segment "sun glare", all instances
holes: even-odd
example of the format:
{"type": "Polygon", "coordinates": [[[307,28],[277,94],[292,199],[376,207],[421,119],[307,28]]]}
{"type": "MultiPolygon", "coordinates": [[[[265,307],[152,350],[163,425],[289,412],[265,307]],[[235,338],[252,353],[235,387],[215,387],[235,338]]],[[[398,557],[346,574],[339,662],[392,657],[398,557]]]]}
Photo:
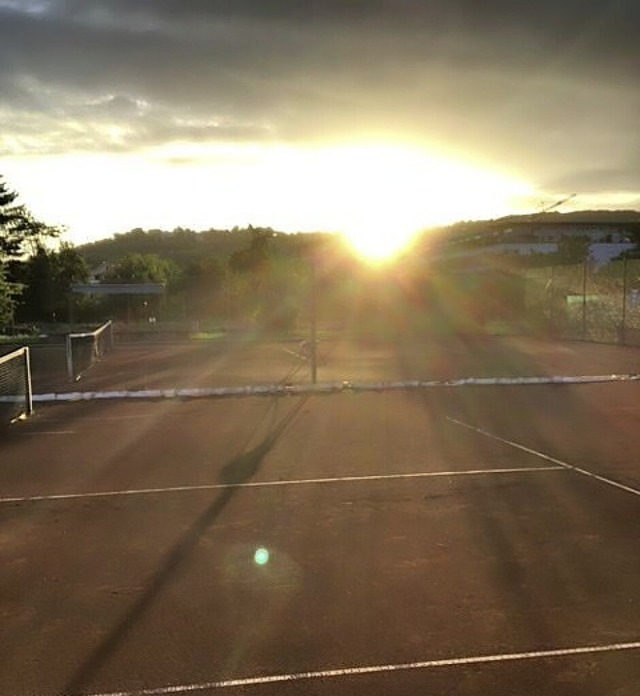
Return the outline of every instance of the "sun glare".
{"type": "Polygon", "coordinates": [[[496,173],[451,159],[430,154],[418,148],[376,145],[361,145],[334,149],[315,154],[315,175],[324,182],[322,188],[327,207],[333,211],[336,225],[356,252],[369,261],[380,262],[389,259],[405,249],[418,232],[428,227],[476,217],[490,217],[513,210],[513,199],[529,192],[530,188],[522,183],[496,173]]]}
{"type": "Polygon", "coordinates": [[[361,257],[370,263],[377,264],[392,260],[395,256],[408,246],[413,234],[392,236],[386,228],[377,230],[373,227],[369,226],[362,230],[355,228],[350,232],[344,235],[351,248],[361,257]]]}
{"type": "Polygon", "coordinates": [[[355,216],[345,221],[345,227],[342,236],[355,253],[369,263],[378,264],[393,260],[400,253],[406,249],[419,230],[419,223],[415,222],[404,221],[399,217],[395,217],[379,210],[369,217],[367,215],[355,216]]]}
{"type": "Polygon", "coordinates": [[[170,145],[133,156],[70,156],[44,159],[36,174],[15,160],[10,178],[43,219],[67,224],[77,242],[137,227],[171,229],[179,225],[195,229],[222,228],[251,224],[288,232],[321,231],[341,233],[357,253],[371,261],[380,262],[401,252],[418,232],[429,227],[467,219],[479,219],[517,212],[517,201],[531,193],[531,188],[511,177],[415,146],[362,141],[358,144],[303,147],[251,144],[170,145]],[[64,180],[77,194],[71,208],[50,184],[51,180],[64,180]],[[118,206],[105,206],[104,193],[116,179],[119,183],[118,206]],[[171,196],[158,196],[157,191],[171,191],[171,196]],[[96,218],[97,208],[104,213],[96,218]]]}

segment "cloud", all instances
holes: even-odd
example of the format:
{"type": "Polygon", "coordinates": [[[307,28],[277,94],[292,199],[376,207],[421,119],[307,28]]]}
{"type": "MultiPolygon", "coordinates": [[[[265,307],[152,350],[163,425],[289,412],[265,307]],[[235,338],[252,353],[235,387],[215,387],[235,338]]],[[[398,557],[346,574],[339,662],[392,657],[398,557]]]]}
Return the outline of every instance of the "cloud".
{"type": "Polygon", "coordinates": [[[0,133],[3,153],[79,150],[132,151],[172,142],[314,141],[358,137],[368,133],[399,137],[429,145],[442,144],[464,155],[500,166],[549,186],[574,180],[587,186],[612,185],[628,152],[638,152],[639,138],[635,124],[640,107],[637,73],[640,56],[636,33],[640,18],[640,5],[634,0],[560,0],[521,4],[506,0],[451,0],[445,3],[426,0],[272,0],[42,0],[29,2],[0,0],[0,133]]]}
{"type": "Polygon", "coordinates": [[[556,179],[545,182],[545,186],[551,190],[564,191],[578,191],[584,194],[621,192],[640,192],[640,165],[629,162],[625,167],[595,167],[574,171],[556,179]]]}

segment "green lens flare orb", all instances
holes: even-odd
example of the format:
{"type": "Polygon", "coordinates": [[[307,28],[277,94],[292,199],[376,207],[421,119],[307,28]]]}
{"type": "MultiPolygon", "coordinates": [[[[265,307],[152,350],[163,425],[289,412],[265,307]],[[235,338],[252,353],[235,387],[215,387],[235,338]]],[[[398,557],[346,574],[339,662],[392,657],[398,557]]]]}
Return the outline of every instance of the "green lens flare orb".
{"type": "Polygon", "coordinates": [[[269,560],[269,553],[267,549],[262,546],[255,551],[254,556],[254,561],[257,565],[262,566],[266,565],[269,560]]]}

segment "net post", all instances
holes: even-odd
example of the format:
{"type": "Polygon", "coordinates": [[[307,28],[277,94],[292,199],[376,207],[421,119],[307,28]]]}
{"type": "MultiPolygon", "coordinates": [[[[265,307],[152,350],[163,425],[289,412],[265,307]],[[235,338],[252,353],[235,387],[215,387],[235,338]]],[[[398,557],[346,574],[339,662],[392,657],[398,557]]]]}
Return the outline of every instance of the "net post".
{"type": "Polygon", "coordinates": [[[66,356],[67,372],[69,381],[74,381],[74,371],[72,349],[72,344],[71,335],[68,333],[65,339],[66,356]]]}
{"type": "Polygon", "coordinates": [[[31,375],[31,371],[30,350],[27,345],[24,349],[24,368],[25,374],[26,396],[26,415],[29,416],[33,413],[33,397],[31,375]]]}
{"type": "Polygon", "coordinates": [[[114,334],[113,321],[109,320],[107,324],[108,346],[109,351],[113,350],[114,346],[114,334]]]}

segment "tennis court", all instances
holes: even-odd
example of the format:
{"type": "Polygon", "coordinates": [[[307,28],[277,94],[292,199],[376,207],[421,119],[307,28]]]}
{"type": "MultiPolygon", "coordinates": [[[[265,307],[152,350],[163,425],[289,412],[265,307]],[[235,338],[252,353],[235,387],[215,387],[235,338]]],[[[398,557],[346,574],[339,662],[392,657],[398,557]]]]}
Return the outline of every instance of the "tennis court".
{"type": "Polygon", "coordinates": [[[383,344],[342,341],[320,346],[319,382],[345,386],[315,393],[270,392],[233,398],[141,398],[139,391],[300,384],[309,379],[298,345],[280,341],[119,347],[84,376],[66,400],[35,401],[35,415],[11,427],[0,442],[0,692],[17,696],[63,694],[277,693],[356,694],[636,694],[640,676],[640,385],[635,381],[517,384],[519,377],[573,377],[636,373],[640,357],[638,349],[500,338],[483,342],[383,344]],[[107,390],[129,392],[130,398],[85,398],[107,390]],[[503,384],[473,383],[470,378],[509,377],[503,384]],[[433,387],[416,385],[412,380],[433,380],[433,387]]]}

